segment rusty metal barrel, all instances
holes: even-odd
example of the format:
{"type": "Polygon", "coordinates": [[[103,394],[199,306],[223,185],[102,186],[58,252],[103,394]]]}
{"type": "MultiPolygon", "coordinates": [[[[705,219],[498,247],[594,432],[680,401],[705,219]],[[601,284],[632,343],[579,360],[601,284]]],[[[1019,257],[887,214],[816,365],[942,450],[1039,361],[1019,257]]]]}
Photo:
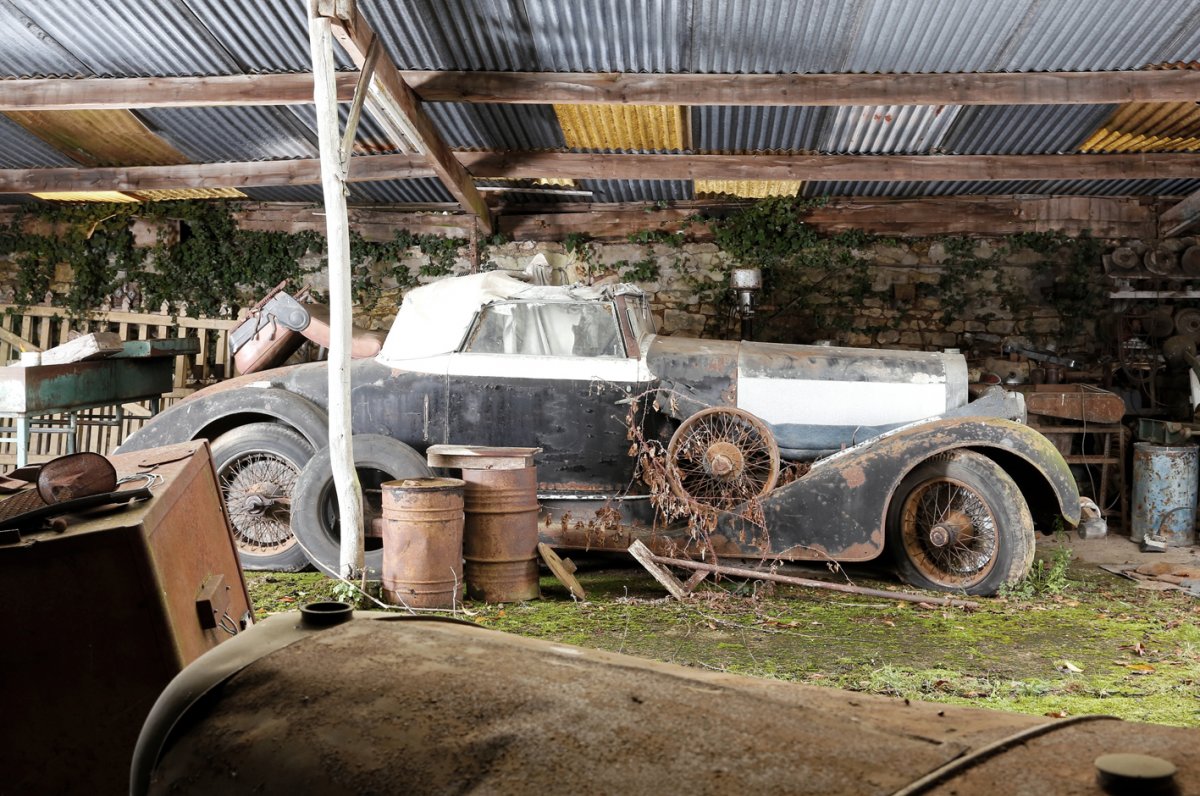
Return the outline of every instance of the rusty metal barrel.
{"type": "Polygon", "coordinates": [[[464,583],[462,561],[464,518],[464,483],[461,479],[432,477],[388,481],[381,484],[384,525],[383,540],[382,584],[383,599],[389,603],[417,608],[451,608],[462,600],[464,583]]]}
{"type": "Polygon", "coordinates": [[[537,470],[534,466],[515,469],[463,469],[466,517],[463,542],[467,593],[469,597],[491,603],[508,602],[536,599],[540,596],[536,555],[538,532],[537,470]]]}
{"type": "Polygon", "coordinates": [[[1198,465],[1200,461],[1197,445],[1168,446],[1137,442],[1134,447],[1133,466],[1133,504],[1131,530],[1132,541],[1141,542],[1145,536],[1159,537],[1169,546],[1189,546],[1196,542],[1195,526],[1197,502],[1198,465]]]}

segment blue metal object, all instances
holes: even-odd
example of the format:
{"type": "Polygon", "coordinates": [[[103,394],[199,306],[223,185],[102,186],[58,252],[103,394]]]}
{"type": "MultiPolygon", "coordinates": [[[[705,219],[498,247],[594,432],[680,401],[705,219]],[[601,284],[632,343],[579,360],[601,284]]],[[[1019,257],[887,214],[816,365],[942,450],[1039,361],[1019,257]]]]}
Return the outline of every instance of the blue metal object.
{"type": "Polygon", "coordinates": [[[1166,446],[1137,442],[1134,447],[1133,480],[1132,541],[1140,543],[1146,536],[1161,537],[1168,546],[1187,546],[1196,542],[1195,526],[1197,499],[1197,482],[1200,469],[1200,449],[1196,445],[1166,446]]]}

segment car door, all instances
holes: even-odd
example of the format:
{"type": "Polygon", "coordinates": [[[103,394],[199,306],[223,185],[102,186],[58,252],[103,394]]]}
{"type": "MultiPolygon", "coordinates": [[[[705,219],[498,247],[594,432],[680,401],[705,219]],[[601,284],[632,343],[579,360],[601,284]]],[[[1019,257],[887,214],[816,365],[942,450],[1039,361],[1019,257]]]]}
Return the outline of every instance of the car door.
{"type": "Polygon", "coordinates": [[[633,478],[635,459],[628,455],[627,417],[630,398],[641,394],[648,385],[649,374],[637,355],[636,344],[612,301],[515,301],[494,303],[482,309],[460,352],[450,356],[447,370],[449,402],[448,437],[452,444],[536,447],[544,449],[537,459],[541,490],[601,497],[628,488],[633,478]]]}

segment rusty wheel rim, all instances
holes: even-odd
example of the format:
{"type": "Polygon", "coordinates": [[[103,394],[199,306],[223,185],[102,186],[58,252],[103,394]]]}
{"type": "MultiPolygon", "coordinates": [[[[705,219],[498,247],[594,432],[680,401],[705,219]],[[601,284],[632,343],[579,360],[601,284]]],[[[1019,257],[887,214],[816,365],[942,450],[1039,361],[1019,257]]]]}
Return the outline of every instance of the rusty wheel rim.
{"type": "Polygon", "coordinates": [[[904,548],[909,559],[922,575],[946,588],[969,588],[983,581],[994,567],[999,547],[999,537],[996,518],[990,507],[980,494],[963,482],[948,478],[935,478],[918,485],[906,498],[902,506],[901,525],[904,548]]]}
{"type": "Polygon", "coordinates": [[[272,453],[253,452],[235,458],[222,467],[219,477],[236,543],[239,550],[253,554],[276,553],[289,548],[297,542],[290,528],[290,502],[300,468],[272,453]]]}
{"type": "Polygon", "coordinates": [[[712,407],[689,417],[674,434],[668,448],[671,491],[681,499],[707,506],[724,509],[731,508],[769,492],[777,482],[780,466],[779,450],[772,434],[764,422],[750,413],[734,408],[712,407]]]}

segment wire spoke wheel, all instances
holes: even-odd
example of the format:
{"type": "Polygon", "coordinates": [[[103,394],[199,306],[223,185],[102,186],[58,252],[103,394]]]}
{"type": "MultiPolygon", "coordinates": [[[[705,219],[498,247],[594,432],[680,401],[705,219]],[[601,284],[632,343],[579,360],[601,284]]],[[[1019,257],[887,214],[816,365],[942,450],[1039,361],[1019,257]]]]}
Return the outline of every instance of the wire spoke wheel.
{"type": "Polygon", "coordinates": [[[994,564],[998,546],[997,523],[987,503],[969,486],[953,479],[939,478],[925,482],[908,495],[902,510],[902,528],[905,551],[915,566],[929,577],[948,587],[967,587],[981,580],[994,564]]]}
{"type": "Polygon", "coordinates": [[[256,452],[233,459],[222,468],[220,480],[238,548],[253,553],[271,553],[286,545],[294,544],[295,540],[290,528],[290,509],[291,497],[300,468],[272,453],[256,452]]]}
{"type": "Polygon", "coordinates": [[[917,465],[898,485],[889,505],[886,531],[887,543],[903,580],[918,587],[980,595],[995,594],[1004,584],[1017,582],[1028,573],[1034,556],[1034,530],[1031,515],[1019,487],[998,463],[974,451],[958,450],[937,455],[917,465]]]}
{"type": "Polygon", "coordinates": [[[750,413],[735,408],[713,407],[702,411],[686,419],[673,436],[668,447],[669,479],[672,491],[681,499],[714,508],[729,509],[765,494],[773,488],[779,475],[780,463],[779,450],[772,434],[764,422],[750,413]]]}

